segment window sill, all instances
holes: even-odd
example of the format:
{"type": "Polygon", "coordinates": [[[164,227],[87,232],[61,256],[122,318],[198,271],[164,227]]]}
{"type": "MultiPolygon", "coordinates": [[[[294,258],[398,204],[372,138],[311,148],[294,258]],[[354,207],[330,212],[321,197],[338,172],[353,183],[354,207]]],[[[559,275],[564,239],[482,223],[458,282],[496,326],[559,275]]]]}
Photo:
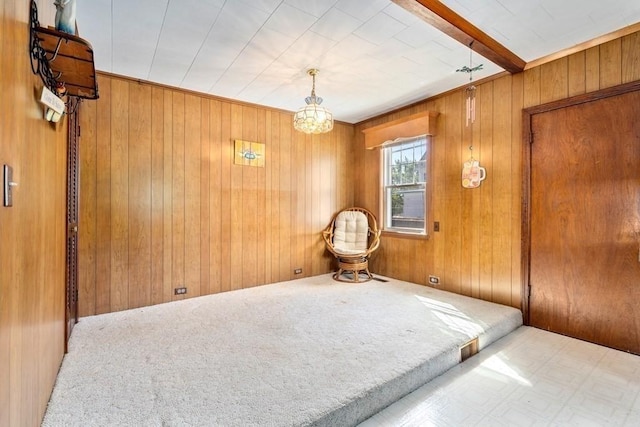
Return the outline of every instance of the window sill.
{"type": "Polygon", "coordinates": [[[383,236],[395,238],[407,239],[422,240],[430,240],[430,235],[425,233],[416,233],[406,232],[391,230],[383,230],[381,234],[383,236]]]}

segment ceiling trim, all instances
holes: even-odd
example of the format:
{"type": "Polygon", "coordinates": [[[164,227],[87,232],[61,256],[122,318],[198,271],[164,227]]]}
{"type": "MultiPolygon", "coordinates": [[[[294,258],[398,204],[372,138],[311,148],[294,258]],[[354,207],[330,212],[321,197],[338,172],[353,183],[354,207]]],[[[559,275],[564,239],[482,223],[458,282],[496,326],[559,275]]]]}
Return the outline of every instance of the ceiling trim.
{"type": "Polygon", "coordinates": [[[466,46],[470,46],[473,50],[511,73],[517,73],[524,70],[526,62],[468,21],[446,6],[438,0],[391,0],[395,3],[466,46]]]}

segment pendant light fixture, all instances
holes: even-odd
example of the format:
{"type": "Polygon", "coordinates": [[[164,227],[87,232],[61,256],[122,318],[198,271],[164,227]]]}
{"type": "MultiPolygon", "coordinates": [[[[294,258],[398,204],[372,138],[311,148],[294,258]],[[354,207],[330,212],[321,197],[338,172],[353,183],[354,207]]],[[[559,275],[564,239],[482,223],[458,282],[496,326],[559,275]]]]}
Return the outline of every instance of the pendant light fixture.
{"type": "Polygon", "coordinates": [[[294,128],[299,131],[309,134],[316,134],[330,132],[333,128],[333,116],[331,112],[324,107],[320,106],[323,100],[315,94],[315,77],[320,70],[314,69],[308,69],[307,74],[311,76],[313,82],[311,95],[305,99],[306,105],[298,110],[294,116],[294,128]]]}
{"type": "Polygon", "coordinates": [[[466,125],[469,129],[470,146],[469,144],[470,158],[463,164],[462,175],[462,186],[465,188],[477,188],[486,177],[486,172],[485,168],[481,167],[478,160],[474,159],[473,154],[473,126],[475,122],[476,110],[476,87],[473,83],[473,72],[481,70],[483,65],[482,63],[475,67],[472,66],[472,51],[473,40],[469,45],[469,66],[465,66],[455,71],[469,73],[469,84],[465,89],[465,103],[466,125]]]}

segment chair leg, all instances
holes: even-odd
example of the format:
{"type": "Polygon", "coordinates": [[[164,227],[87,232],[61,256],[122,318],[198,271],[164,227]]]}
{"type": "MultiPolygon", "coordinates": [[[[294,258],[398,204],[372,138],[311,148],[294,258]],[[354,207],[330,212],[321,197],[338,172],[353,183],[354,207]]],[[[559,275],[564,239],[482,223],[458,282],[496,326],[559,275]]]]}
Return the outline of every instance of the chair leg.
{"type": "Polygon", "coordinates": [[[353,269],[353,280],[355,283],[359,283],[359,270],[355,269],[354,271],[353,269]]]}
{"type": "Polygon", "coordinates": [[[368,262],[366,259],[358,262],[350,262],[339,260],[338,264],[339,268],[337,272],[333,276],[333,280],[349,283],[357,283],[366,282],[374,278],[373,277],[368,268],[368,262]],[[342,279],[340,276],[347,272],[351,272],[353,275],[353,279],[351,280],[342,279]],[[363,272],[367,275],[367,279],[360,280],[359,273],[363,272]]]}

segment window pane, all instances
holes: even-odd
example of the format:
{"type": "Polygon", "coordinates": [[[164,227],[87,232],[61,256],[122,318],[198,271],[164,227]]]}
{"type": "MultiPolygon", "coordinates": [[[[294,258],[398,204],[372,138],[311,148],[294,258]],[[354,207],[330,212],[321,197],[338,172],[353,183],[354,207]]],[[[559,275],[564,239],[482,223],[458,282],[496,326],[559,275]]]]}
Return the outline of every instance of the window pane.
{"type": "Polygon", "coordinates": [[[426,136],[384,148],[383,166],[384,200],[384,222],[385,229],[410,231],[415,232],[425,232],[426,195],[425,193],[427,173],[426,167],[427,143],[426,136]]]}
{"type": "Polygon", "coordinates": [[[391,179],[389,183],[387,184],[393,185],[397,185],[401,184],[400,179],[402,175],[401,172],[401,166],[397,164],[396,165],[392,165],[390,168],[390,175],[391,179]]]}
{"type": "Polygon", "coordinates": [[[424,188],[404,187],[391,187],[387,193],[390,195],[391,207],[390,218],[388,218],[387,225],[394,228],[407,228],[420,230],[424,230],[425,206],[425,193],[424,188]]]}
{"type": "Polygon", "coordinates": [[[384,149],[389,151],[385,157],[386,168],[385,185],[400,185],[426,182],[426,170],[425,166],[426,154],[426,147],[425,138],[411,142],[392,146],[384,149]]]}

